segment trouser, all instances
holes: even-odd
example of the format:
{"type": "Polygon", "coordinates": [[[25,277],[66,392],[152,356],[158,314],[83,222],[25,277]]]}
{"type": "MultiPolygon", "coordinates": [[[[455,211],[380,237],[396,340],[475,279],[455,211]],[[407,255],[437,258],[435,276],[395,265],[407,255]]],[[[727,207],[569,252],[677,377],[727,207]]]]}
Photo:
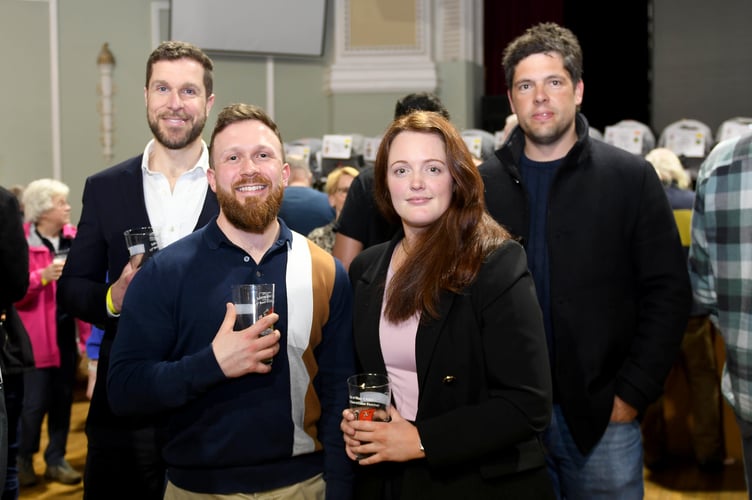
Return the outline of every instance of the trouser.
{"type": "Polygon", "coordinates": [[[7,472],[8,460],[7,462],[8,448],[8,423],[3,384],[2,375],[0,371],[0,485],[4,485],[7,472]]]}
{"type": "Polygon", "coordinates": [[[153,426],[136,429],[106,428],[87,426],[87,435],[88,445],[84,476],[84,500],[162,500],[164,493],[166,468],[161,456],[156,430],[153,426]]]}
{"type": "Polygon", "coordinates": [[[578,449],[563,416],[560,406],[555,404],[550,425],[544,433],[544,445],[546,449],[546,462],[558,499],[581,500],[631,500],[644,498],[644,491],[642,457],[642,444],[639,424],[636,420],[628,423],[609,423],[601,439],[588,454],[583,455],[578,449]]]}
{"type": "Polygon", "coordinates": [[[8,431],[7,466],[5,469],[6,473],[1,500],[16,500],[19,496],[19,487],[17,461],[18,449],[18,443],[20,431],[20,422],[24,396],[24,378],[23,374],[5,374],[3,377],[4,399],[7,415],[8,431]]]}
{"type": "Polygon", "coordinates": [[[75,372],[67,362],[65,366],[34,369],[24,374],[24,382],[25,388],[23,410],[21,418],[21,430],[18,456],[29,459],[39,451],[42,425],[45,415],[47,415],[48,444],[44,452],[45,462],[49,465],[59,465],[64,461],[69,431],[75,381],[75,372]]]}
{"type": "Polygon", "coordinates": [[[195,493],[179,488],[172,483],[168,482],[164,498],[164,500],[325,500],[326,484],[321,473],[312,478],[287,486],[263,492],[246,494],[242,493],[222,495],[224,494],[213,494],[195,493]]]}

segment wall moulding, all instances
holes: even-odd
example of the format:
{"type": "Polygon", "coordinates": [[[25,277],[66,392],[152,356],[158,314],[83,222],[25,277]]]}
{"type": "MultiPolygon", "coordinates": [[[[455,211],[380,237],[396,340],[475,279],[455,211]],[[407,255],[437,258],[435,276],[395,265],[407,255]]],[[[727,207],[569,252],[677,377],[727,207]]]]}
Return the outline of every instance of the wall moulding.
{"type": "Polygon", "coordinates": [[[335,62],[330,66],[324,89],[330,93],[350,93],[382,91],[406,92],[417,91],[435,91],[437,84],[437,73],[431,46],[432,29],[430,0],[335,0],[335,62]]]}

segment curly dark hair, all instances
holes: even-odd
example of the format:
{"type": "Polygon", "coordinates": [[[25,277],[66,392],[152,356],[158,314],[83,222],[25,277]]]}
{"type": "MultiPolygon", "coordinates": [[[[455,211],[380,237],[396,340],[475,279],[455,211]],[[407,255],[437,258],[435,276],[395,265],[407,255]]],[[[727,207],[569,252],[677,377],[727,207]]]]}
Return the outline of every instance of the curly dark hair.
{"type": "Polygon", "coordinates": [[[583,71],[583,61],[582,50],[578,40],[572,31],[555,23],[548,22],[538,24],[529,28],[520,36],[511,42],[504,50],[502,62],[505,72],[505,78],[508,90],[512,88],[514,75],[517,64],[522,60],[531,55],[551,52],[560,54],[563,59],[564,66],[575,85],[581,80],[583,71]]]}

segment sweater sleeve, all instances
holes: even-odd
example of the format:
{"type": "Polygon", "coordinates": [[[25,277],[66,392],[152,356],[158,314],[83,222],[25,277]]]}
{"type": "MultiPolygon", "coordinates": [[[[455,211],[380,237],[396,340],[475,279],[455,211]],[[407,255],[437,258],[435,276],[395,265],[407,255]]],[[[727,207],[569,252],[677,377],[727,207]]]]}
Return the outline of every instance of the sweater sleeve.
{"type": "Polygon", "coordinates": [[[319,423],[319,438],[324,448],[325,464],[326,496],[328,500],[350,499],[352,495],[352,484],[353,478],[352,463],[346,455],[340,427],[341,411],[349,405],[345,381],[355,370],[354,349],[352,335],[352,297],[348,278],[342,264],[337,261],[336,268],[335,286],[330,301],[329,318],[323,330],[322,341],[315,351],[319,371],[315,384],[317,392],[320,396],[322,411],[319,423]]]}
{"type": "Polygon", "coordinates": [[[107,382],[109,401],[114,412],[121,415],[155,413],[181,407],[226,378],[216,360],[210,342],[196,352],[171,361],[171,356],[181,332],[176,331],[172,302],[165,297],[175,296],[175,288],[180,286],[180,281],[164,279],[153,259],[139,270],[131,283],[125,298],[116,336],[113,344],[107,382]]]}

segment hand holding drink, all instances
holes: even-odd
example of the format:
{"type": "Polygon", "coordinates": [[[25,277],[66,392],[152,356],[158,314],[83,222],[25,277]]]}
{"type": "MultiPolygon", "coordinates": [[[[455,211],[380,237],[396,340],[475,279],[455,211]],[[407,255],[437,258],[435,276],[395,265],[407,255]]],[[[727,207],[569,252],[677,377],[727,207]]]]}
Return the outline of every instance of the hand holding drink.
{"type": "Polygon", "coordinates": [[[142,266],[146,259],[148,258],[159,250],[157,239],[151,227],[143,227],[126,230],[124,236],[129,252],[131,264],[134,270],[142,266]]]}
{"type": "MultiPolygon", "coordinates": [[[[388,422],[391,403],[391,391],[388,378],[385,374],[371,373],[364,373],[351,376],[347,380],[349,395],[349,406],[356,420],[379,421],[388,422]]],[[[358,455],[358,459],[365,458],[367,455],[358,455]]]]}
{"type": "MultiPolygon", "coordinates": [[[[241,330],[247,328],[255,323],[259,319],[273,312],[274,312],[274,298],[275,286],[272,282],[271,284],[240,284],[232,286],[232,299],[236,311],[235,330],[241,330]]],[[[265,336],[273,332],[273,328],[270,327],[263,331],[260,336],[265,336]]],[[[272,364],[272,359],[268,359],[263,362],[267,364],[272,364]]]]}

